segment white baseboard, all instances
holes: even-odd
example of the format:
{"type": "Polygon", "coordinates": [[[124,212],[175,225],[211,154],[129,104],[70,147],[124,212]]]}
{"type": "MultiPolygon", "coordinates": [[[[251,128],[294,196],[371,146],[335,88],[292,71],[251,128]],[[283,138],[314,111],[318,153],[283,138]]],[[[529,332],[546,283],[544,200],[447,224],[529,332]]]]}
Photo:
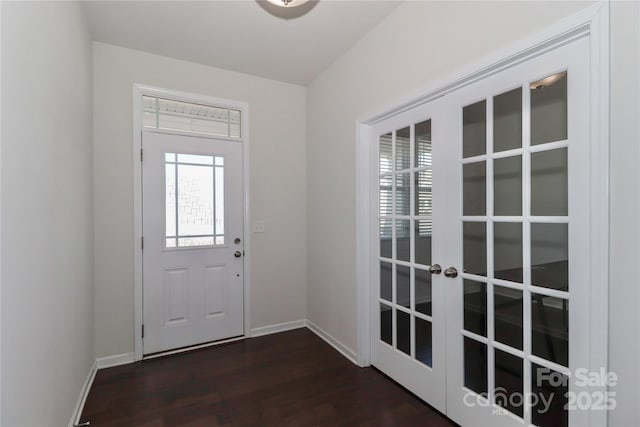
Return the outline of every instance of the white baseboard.
{"type": "Polygon", "coordinates": [[[253,338],[256,337],[282,332],[290,330],[302,328],[307,326],[307,321],[304,319],[295,321],[260,327],[251,329],[249,337],[253,338]]]}
{"type": "Polygon", "coordinates": [[[306,327],[334,348],[350,361],[358,366],[360,366],[357,361],[357,354],[351,349],[340,342],[340,341],[311,321],[307,319],[272,325],[251,329],[250,334],[251,338],[277,333],[300,328],[306,327]]]}
{"type": "Polygon", "coordinates": [[[358,366],[357,355],[354,351],[343,344],[338,340],[311,321],[308,320],[306,321],[308,329],[309,329],[333,347],[345,357],[353,363],[358,366]]]}
{"type": "Polygon", "coordinates": [[[246,339],[242,335],[241,337],[237,337],[208,343],[181,348],[174,350],[170,350],[158,353],[153,354],[148,356],[143,356],[143,360],[150,360],[167,356],[172,355],[179,354],[201,349],[218,346],[219,345],[240,341],[246,339]]]}
{"type": "Polygon", "coordinates": [[[127,353],[110,356],[105,357],[101,357],[96,359],[97,369],[101,369],[123,365],[133,363],[135,360],[135,356],[133,352],[127,353]]]}
{"type": "Polygon", "coordinates": [[[73,427],[79,423],[85,403],[87,398],[96,374],[97,370],[97,361],[94,361],[85,380],[71,418],[69,422],[69,427],[73,427]]]}
{"type": "MultiPolygon", "coordinates": [[[[306,327],[332,346],[344,356],[358,366],[356,353],[338,340],[311,321],[306,319],[255,328],[250,330],[250,335],[246,338],[253,338],[287,331],[306,327]]],[[[96,365],[97,369],[101,369],[118,366],[135,362],[135,354],[132,352],[122,354],[98,358],[96,360],[96,365]]],[[[176,350],[175,352],[182,352],[196,348],[207,347],[218,343],[201,345],[193,348],[176,350]]]]}

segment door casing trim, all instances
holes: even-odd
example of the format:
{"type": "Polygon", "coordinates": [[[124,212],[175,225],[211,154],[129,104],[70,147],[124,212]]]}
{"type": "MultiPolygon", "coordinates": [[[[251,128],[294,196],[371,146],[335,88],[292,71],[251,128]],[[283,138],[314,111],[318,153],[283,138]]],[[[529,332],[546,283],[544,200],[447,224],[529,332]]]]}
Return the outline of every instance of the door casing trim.
{"type": "MultiPolygon", "coordinates": [[[[451,73],[443,79],[406,95],[398,100],[362,116],[356,122],[356,224],[357,338],[357,361],[360,366],[369,366],[371,362],[371,327],[370,286],[372,263],[372,230],[375,225],[371,222],[372,209],[370,201],[376,190],[371,174],[372,160],[372,126],[386,119],[437,99],[447,94],[582,37],[590,37],[590,75],[591,107],[590,146],[591,150],[589,191],[591,202],[590,247],[590,331],[590,371],[597,372],[600,367],[608,368],[608,301],[609,279],[609,33],[609,2],[600,1],[540,32],[532,37],[519,41],[476,63],[451,73]]],[[[590,411],[590,425],[607,425],[607,411],[590,411]]],[[[594,387],[593,391],[606,391],[606,387],[600,388],[594,387]]]]}
{"type": "MultiPolygon", "coordinates": [[[[233,139],[242,145],[243,190],[243,219],[244,263],[243,267],[244,281],[244,337],[251,337],[251,278],[250,205],[250,195],[249,122],[249,107],[247,103],[229,100],[203,95],[167,89],[134,83],[133,88],[133,199],[134,233],[133,238],[134,260],[134,355],[135,362],[143,359],[143,340],[141,334],[143,319],[143,256],[141,244],[143,219],[142,214],[142,164],[140,160],[142,145],[142,96],[156,96],[186,102],[190,102],[236,109],[241,110],[241,140],[233,139]]],[[[215,139],[225,139],[216,137],[215,139]]]]}

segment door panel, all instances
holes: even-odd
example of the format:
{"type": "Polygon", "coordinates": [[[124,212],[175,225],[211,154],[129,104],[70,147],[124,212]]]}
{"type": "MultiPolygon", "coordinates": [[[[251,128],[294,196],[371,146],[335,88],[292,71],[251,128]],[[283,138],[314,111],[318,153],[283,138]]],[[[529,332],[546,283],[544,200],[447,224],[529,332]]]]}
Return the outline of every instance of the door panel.
{"type": "Polygon", "coordinates": [[[241,143],[219,141],[210,139],[145,131],[143,135],[144,156],[143,171],[143,233],[144,237],[143,260],[143,316],[145,333],[142,351],[147,354],[243,335],[243,277],[242,182],[241,143]]]}
{"type": "Polygon", "coordinates": [[[439,253],[431,251],[437,239],[444,239],[433,226],[438,211],[437,169],[438,143],[439,125],[429,109],[417,112],[403,122],[387,122],[380,128],[376,142],[377,150],[375,178],[379,185],[375,202],[378,246],[376,255],[375,290],[372,294],[374,335],[372,349],[373,364],[391,377],[400,379],[402,384],[441,411],[445,409],[444,395],[440,392],[444,386],[445,363],[444,356],[444,290],[439,283],[438,274],[431,273],[439,253]],[[425,383],[440,384],[440,389],[422,387],[425,383]]]}
{"type": "Polygon", "coordinates": [[[462,425],[586,425],[586,411],[566,411],[567,391],[578,392],[568,377],[572,369],[587,366],[587,328],[581,328],[588,314],[586,302],[588,278],[578,266],[588,264],[587,245],[577,230],[588,230],[588,197],[585,184],[588,180],[588,128],[589,106],[588,65],[588,40],[580,40],[453,93],[442,107],[449,115],[461,117],[450,135],[459,142],[458,156],[449,179],[462,182],[460,196],[450,208],[460,216],[450,215],[451,239],[462,244],[452,246],[446,262],[459,267],[461,274],[447,283],[447,297],[452,303],[447,315],[447,415],[462,425]],[[566,379],[559,385],[549,381],[549,377],[566,379]],[[540,402],[542,396],[550,401],[548,407],[540,402]]]}
{"type": "Polygon", "coordinates": [[[225,266],[206,266],[205,271],[206,301],[207,303],[205,312],[207,317],[225,313],[225,308],[227,304],[226,295],[225,279],[228,273],[225,266]]]}

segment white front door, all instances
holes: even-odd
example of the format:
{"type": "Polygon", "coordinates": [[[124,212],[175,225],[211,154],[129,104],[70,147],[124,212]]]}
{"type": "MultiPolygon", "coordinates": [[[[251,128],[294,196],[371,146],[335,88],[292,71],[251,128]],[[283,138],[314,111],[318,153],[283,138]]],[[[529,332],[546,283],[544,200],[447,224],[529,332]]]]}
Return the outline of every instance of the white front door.
{"type": "Polygon", "coordinates": [[[581,390],[575,380],[575,370],[589,366],[589,265],[589,72],[589,39],[583,38],[507,69],[429,103],[380,122],[373,127],[377,169],[372,177],[379,186],[374,198],[377,247],[373,253],[372,288],[372,364],[460,424],[479,426],[528,425],[547,426],[588,425],[588,411],[572,407],[572,400],[581,390]]]}
{"type": "Polygon", "coordinates": [[[243,251],[242,150],[242,143],[148,131],[144,131],[142,141],[144,153],[143,174],[143,350],[144,355],[244,335],[243,251]]]}

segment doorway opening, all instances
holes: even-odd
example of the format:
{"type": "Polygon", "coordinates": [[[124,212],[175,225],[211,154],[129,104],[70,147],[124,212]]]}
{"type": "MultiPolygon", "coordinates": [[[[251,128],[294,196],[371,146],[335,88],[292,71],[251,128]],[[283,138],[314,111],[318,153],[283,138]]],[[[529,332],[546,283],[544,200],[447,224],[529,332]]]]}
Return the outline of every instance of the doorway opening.
{"type": "Polygon", "coordinates": [[[248,105],[240,102],[134,84],[133,90],[134,224],[135,304],[135,361],[149,355],[247,336],[250,327],[250,293],[249,174],[248,105]]]}
{"type": "MultiPolygon", "coordinates": [[[[551,393],[566,398],[565,392],[577,392],[576,384],[566,381],[557,388],[544,381],[544,373],[566,380],[578,369],[596,372],[607,367],[608,197],[606,185],[608,173],[607,8],[599,4],[496,59],[482,64],[473,72],[360,121],[358,147],[358,359],[361,366],[374,365],[460,424],[517,425],[606,425],[606,414],[594,407],[568,413],[555,400],[545,413],[534,404],[514,405],[499,399],[505,393],[526,399],[551,393]]],[[[579,391],[607,392],[597,387],[579,391]]]]}

